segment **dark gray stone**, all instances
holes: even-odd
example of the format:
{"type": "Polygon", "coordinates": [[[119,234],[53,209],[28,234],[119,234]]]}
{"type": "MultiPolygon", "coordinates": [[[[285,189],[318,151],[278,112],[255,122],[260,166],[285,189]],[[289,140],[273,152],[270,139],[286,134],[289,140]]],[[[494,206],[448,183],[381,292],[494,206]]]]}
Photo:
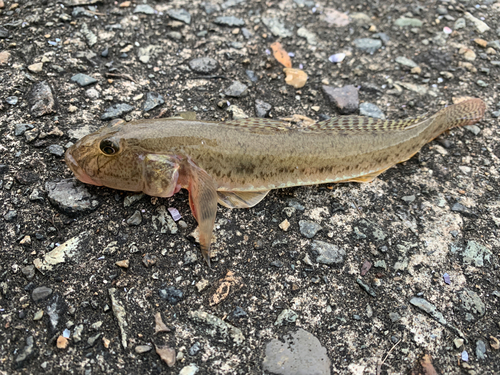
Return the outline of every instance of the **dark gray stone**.
{"type": "Polygon", "coordinates": [[[189,25],[191,21],[191,16],[189,12],[184,9],[169,9],[167,12],[168,16],[173,19],[183,22],[189,25]]]}
{"type": "Polygon", "coordinates": [[[350,114],[354,113],[358,110],[359,102],[358,96],[358,92],[357,88],[352,85],[348,85],[341,88],[336,88],[329,86],[323,85],[322,88],[328,99],[339,111],[342,114],[350,114]]]}
{"type": "Polygon", "coordinates": [[[250,80],[250,81],[255,82],[259,81],[258,80],[258,78],[254,71],[250,70],[246,70],[245,72],[247,76],[250,80]]]}
{"type": "Polygon", "coordinates": [[[101,116],[101,120],[110,120],[116,118],[117,118],[134,110],[134,107],[129,105],[125,103],[118,103],[120,104],[115,104],[110,107],[106,109],[105,113],[101,116]]]}
{"type": "Polygon", "coordinates": [[[78,183],[75,179],[65,179],[58,182],[48,182],[44,185],[50,202],[58,209],[64,213],[73,216],[83,213],[86,213],[95,210],[99,205],[98,201],[96,201],[94,196],[90,194],[85,185],[78,183]]]}
{"type": "Polygon", "coordinates": [[[212,73],[219,69],[219,63],[215,59],[208,57],[203,57],[199,58],[196,58],[190,61],[189,64],[190,69],[198,73],[205,74],[212,73]]]}
{"type": "Polygon", "coordinates": [[[173,287],[167,287],[169,288],[159,290],[159,296],[163,299],[167,300],[170,304],[174,305],[181,301],[183,298],[183,292],[173,287]]]}
{"type": "Polygon", "coordinates": [[[9,31],[5,28],[6,27],[0,26],[0,39],[4,39],[9,37],[9,31]]]}
{"type": "Polygon", "coordinates": [[[155,11],[150,5],[144,4],[141,4],[137,5],[133,12],[134,13],[139,13],[151,15],[155,13],[155,11]]]}
{"type": "Polygon", "coordinates": [[[163,96],[155,92],[148,92],[146,95],[146,101],[145,99],[143,110],[147,112],[165,103],[163,96]]]}
{"type": "Polygon", "coordinates": [[[272,105],[259,99],[255,99],[255,112],[257,117],[261,118],[268,117],[270,112],[272,108],[272,105]]]}
{"type": "Polygon", "coordinates": [[[243,26],[245,25],[245,21],[243,19],[232,16],[218,16],[213,22],[219,25],[232,27],[239,26],[243,26]]]}
{"type": "Polygon", "coordinates": [[[338,264],[343,263],[346,253],[344,249],[342,249],[335,245],[322,241],[314,240],[311,245],[312,250],[317,254],[316,262],[328,265],[338,264]]]}
{"type": "Polygon", "coordinates": [[[26,366],[30,359],[31,359],[37,356],[38,352],[38,351],[34,345],[34,340],[33,336],[29,336],[26,340],[26,345],[15,358],[15,365],[17,368],[21,368],[25,366],[26,366]]]}
{"type": "Polygon", "coordinates": [[[330,360],[325,349],[314,335],[300,328],[297,332],[293,332],[286,334],[283,338],[284,342],[278,339],[273,339],[266,345],[265,352],[265,357],[262,363],[262,367],[264,371],[274,374],[285,375],[330,375],[330,360]]]}
{"type": "Polygon", "coordinates": [[[234,81],[224,92],[225,95],[231,97],[242,97],[247,95],[248,93],[248,87],[242,83],[238,81],[234,81]]]}
{"type": "Polygon", "coordinates": [[[321,225],[311,221],[301,220],[299,222],[299,227],[301,234],[307,238],[312,238],[318,231],[322,230],[322,229],[321,225]]]}
{"type": "Polygon", "coordinates": [[[364,52],[372,54],[382,47],[382,41],[377,39],[365,38],[360,38],[353,41],[355,47],[364,52]]]}
{"type": "Polygon", "coordinates": [[[486,350],[486,346],[484,342],[485,341],[479,340],[476,343],[476,355],[479,360],[485,359],[486,350]]]}
{"type": "Polygon", "coordinates": [[[17,104],[18,102],[18,97],[16,96],[10,96],[6,98],[5,101],[9,104],[13,106],[17,104]]]}
{"type": "Polygon", "coordinates": [[[52,154],[60,157],[64,155],[65,153],[65,151],[63,147],[59,145],[55,144],[48,146],[48,151],[52,154]]]}
{"type": "Polygon", "coordinates": [[[53,95],[53,91],[50,85],[45,81],[34,84],[28,96],[28,101],[31,112],[34,117],[40,117],[44,115],[49,114],[56,112],[56,103],[53,95]]]}
{"type": "Polygon", "coordinates": [[[138,210],[136,210],[133,215],[126,220],[127,224],[133,226],[137,226],[141,224],[142,220],[141,212],[138,210]]]}
{"type": "Polygon", "coordinates": [[[29,124],[16,124],[14,127],[14,135],[16,136],[20,136],[24,134],[28,129],[33,129],[33,125],[29,124]]]}
{"type": "Polygon", "coordinates": [[[359,107],[360,115],[363,116],[374,117],[372,118],[382,119],[382,120],[386,118],[384,114],[380,108],[374,104],[365,102],[366,103],[361,103],[359,107]]]}
{"type": "Polygon", "coordinates": [[[34,302],[38,302],[49,297],[52,293],[52,289],[44,286],[43,286],[35,288],[32,292],[32,298],[34,302]]]}
{"type": "Polygon", "coordinates": [[[4,216],[4,220],[8,222],[10,222],[14,221],[17,217],[17,211],[13,210],[9,210],[4,216]]]}
{"type": "Polygon", "coordinates": [[[77,74],[71,77],[71,81],[72,81],[78,84],[82,87],[84,87],[92,84],[98,82],[96,79],[90,76],[80,73],[77,74]]]}

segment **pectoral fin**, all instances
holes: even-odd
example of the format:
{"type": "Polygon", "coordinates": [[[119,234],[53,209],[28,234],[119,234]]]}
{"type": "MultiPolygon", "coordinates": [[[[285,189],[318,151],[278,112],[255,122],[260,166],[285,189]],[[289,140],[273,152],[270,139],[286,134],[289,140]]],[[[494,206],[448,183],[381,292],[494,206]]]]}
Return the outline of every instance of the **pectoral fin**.
{"type": "Polygon", "coordinates": [[[260,202],[269,192],[269,190],[265,191],[252,192],[224,191],[217,191],[218,198],[218,202],[222,205],[228,208],[249,208],[254,206],[260,202]]]}
{"type": "Polygon", "coordinates": [[[202,254],[206,262],[210,267],[210,248],[217,208],[217,194],[215,184],[211,177],[202,169],[190,162],[190,173],[188,186],[190,206],[199,226],[199,240],[202,254]]]}

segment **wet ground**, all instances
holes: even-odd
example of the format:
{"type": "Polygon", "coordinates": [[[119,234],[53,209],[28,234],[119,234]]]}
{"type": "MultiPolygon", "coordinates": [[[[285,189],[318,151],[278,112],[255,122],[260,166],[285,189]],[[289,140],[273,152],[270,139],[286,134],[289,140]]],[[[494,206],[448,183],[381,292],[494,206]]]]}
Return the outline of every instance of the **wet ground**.
{"type": "Polygon", "coordinates": [[[350,1],[151,1],[147,3],[75,0],[62,1],[0,1],[0,369],[2,374],[70,373],[273,374],[491,374],[500,373],[499,264],[500,190],[499,181],[500,2],[490,1],[350,1]],[[63,159],[65,148],[113,118],[134,119],[172,116],[180,112],[195,111],[199,119],[220,121],[233,118],[264,116],[282,118],[297,114],[317,120],[349,113],[403,119],[434,112],[467,96],[483,98],[488,107],[484,120],[471,127],[455,129],[427,145],[413,158],[388,170],[372,183],[324,185],[272,191],[259,205],[247,210],[218,209],[212,270],[205,265],[192,234],[196,227],[185,190],[167,200],[85,185],[74,180],[63,159]],[[270,45],[278,40],[291,57],[292,65],[308,74],[307,84],[297,89],[286,83],[282,65],[275,58],[270,45]]]}

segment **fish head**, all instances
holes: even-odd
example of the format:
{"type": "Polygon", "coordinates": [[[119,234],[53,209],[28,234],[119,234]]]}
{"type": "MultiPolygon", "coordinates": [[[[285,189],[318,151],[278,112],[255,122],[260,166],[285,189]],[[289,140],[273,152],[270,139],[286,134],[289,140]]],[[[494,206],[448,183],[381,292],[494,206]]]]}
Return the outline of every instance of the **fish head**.
{"type": "Polygon", "coordinates": [[[147,151],[135,138],[127,137],[118,125],[109,125],[81,139],[66,151],[65,159],[68,166],[79,180],[85,183],[100,186],[105,186],[114,189],[146,193],[153,196],[168,197],[179,191],[181,187],[177,182],[179,174],[179,162],[176,156],[147,151]]]}

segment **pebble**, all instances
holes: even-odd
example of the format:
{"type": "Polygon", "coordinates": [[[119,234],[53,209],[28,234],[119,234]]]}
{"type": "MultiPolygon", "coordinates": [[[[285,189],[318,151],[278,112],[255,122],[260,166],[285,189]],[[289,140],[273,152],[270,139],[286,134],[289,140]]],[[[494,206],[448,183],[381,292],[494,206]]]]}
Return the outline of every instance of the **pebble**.
{"type": "Polygon", "coordinates": [[[170,18],[183,22],[188,25],[191,23],[191,16],[189,12],[184,9],[180,8],[182,9],[168,9],[167,14],[170,18]]]}
{"type": "Polygon", "coordinates": [[[26,279],[31,280],[35,275],[35,269],[34,265],[28,265],[26,266],[21,268],[21,271],[26,278],[26,279]]]}
{"type": "Polygon", "coordinates": [[[246,70],[245,72],[247,76],[250,80],[252,82],[256,82],[258,81],[258,77],[255,73],[254,71],[250,70],[246,70]]]}
{"type": "Polygon", "coordinates": [[[284,309],[279,315],[276,320],[274,324],[276,326],[280,326],[286,323],[293,323],[297,320],[298,316],[298,314],[294,311],[290,309],[284,309]]]}
{"type": "Polygon", "coordinates": [[[110,120],[116,118],[117,118],[134,110],[134,107],[129,105],[125,103],[118,103],[120,104],[115,104],[106,109],[105,113],[101,116],[101,120],[110,120]]]}
{"type": "Polygon", "coordinates": [[[38,117],[56,112],[55,110],[56,104],[53,94],[53,90],[46,80],[33,85],[28,96],[29,107],[33,116],[38,117]]]}
{"type": "Polygon", "coordinates": [[[137,194],[127,195],[124,199],[124,208],[129,207],[138,201],[142,199],[145,195],[144,193],[141,193],[137,194]]]}
{"type": "Polygon", "coordinates": [[[359,111],[361,116],[366,116],[384,120],[386,117],[385,115],[379,107],[374,104],[366,102],[365,103],[361,103],[359,107],[359,111]]]}
{"type": "Polygon", "coordinates": [[[18,103],[18,97],[16,96],[10,96],[5,99],[6,103],[7,103],[14,106],[15,105],[18,103]]]}
{"type": "Polygon", "coordinates": [[[272,108],[272,105],[262,100],[256,98],[255,103],[255,113],[257,117],[262,118],[268,117],[270,112],[272,108]]]}
{"type": "Polygon", "coordinates": [[[299,223],[299,229],[302,235],[306,237],[307,238],[312,238],[318,231],[322,230],[322,226],[317,223],[310,221],[300,220],[299,223]]]}
{"type": "Polygon", "coordinates": [[[33,125],[29,124],[19,123],[21,124],[15,124],[14,127],[14,135],[16,136],[20,136],[24,134],[28,129],[33,129],[33,125]]]}
{"type": "Polygon", "coordinates": [[[41,62],[37,63],[35,63],[28,66],[28,70],[32,72],[33,73],[39,73],[43,71],[43,63],[41,62]]]}
{"type": "Polygon", "coordinates": [[[198,259],[197,254],[197,252],[193,251],[186,251],[184,255],[184,265],[196,264],[198,259]]]}
{"type": "Polygon", "coordinates": [[[245,21],[243,19],[235,17],[236,16],[218,16],[214,21],[214,23],[219,25],[232,27],[239,26],[243,26],[245,25],[245,21]]]}
{"type": "Polygon", "coordinates": [[[128,324],[126,320],[126,313],[125,309],[122,304],[117,298],[116,293],[116,289],[111,287],[108,291],[111,300],[112,308],[113,313],[117,320],[120,329],[121,337],[121,342],[124,349],[126,349],[128,340],[127,335],[127,330],[128,324]]]}
{"type": "Polygon", "coordinates": [[[137,354],[142,354],[148,352],[152,350],[152,346],[148,345],[139,345],[135,347],[134,350],[137,354]]]}
{"type": "Polygon", "coordinates": [[[466,20],[463,18],[458,18],[455,22],[453,27],[456,31],[457,30],[461,29],[466,28],[466,20]]]}
{"type": "Polygon", "coordinates": [[[367,284],[360,278],[357,278],[356,280],[357,284],[371,296],[375,298],[377,296],[375,292],[372,287],[371,287],[367,284]]]}
{"type": "Polygon", "coordinates": [[[146,95],[146,99],[144,103],[143,110],[147,112],[165,103],[163,96],[155,92],[148,92],[146,95]]]}
{"type": "Polygon", "coordinates": [[[477,18],[473,16],[468,12],[465,12],[464,15],[465,18],[473,23],[479,33],[483,33],[491,29],[490,28],[485,22],[484,22],[477,18]]]}
{"type": "Polygon", "coordinates": [[[353,43],[355,47],[359,49],[364,52],[372,54],[382,47],[382,41],[377,39],[365,38],[358,38],[360,39],[355,39],[353,43]]]}
{"type": "Polygon", "coordinates": [[[159,290],[159,294],[160,298],[167,300],[169,304],[174,305],[178,303],[183,299],[184,295],[182,291],[171,286],[165,289],[161,289],[159,290]]]}
{"type": "Polygon", "coordinates": [[[330,56],[329,57],[329,61],[333,63],[339,63],[343,61],[345,59],[346,55],[345,53],[337,53],[330,56]]]}
{"type": "Polygon", "coordinates": [[[234,120],[243,119],[249,118],[249,117],[244,111],[244,110],[239,107],[235,105],[232,105],[227,108],[227,111],[231,113],[234,120]]]}
{"type": "Polygon", "coordinates": [[[84,16],[84,17],[93,18],[94,16],[94,15],[82,7],[75,7],[72,12],[72,16],[76,18],[84,16]]]}
{"type": "Polygon", "coordinates": [[[194,374],[198,373],[199,369],[197,365],[193,363],[192,363],[188,365],[184,367],[183,367],[179,373],[179,375],[196,375],[194,374]]]}
{"type": "Polygon", "coordinates": [[[77,74],[71,77],[71,81],[72,81],[78,84],[82,87],[84,87],[92,84],[98,82],[96,79],[90,76],[80,73],[77,74]]]}
{"type": "Polygon", "coordinates": [[[53,290],[50,288],[43,286],[35,288],[32,292],[32,298],[34,302],[38,302],[47,298],[52,294],[53,290]]]}
{"type": "Polygon", "coordinates": [[[156,352],[160,357],[167,365],[168,367],[172,367],[175,365],[176,359],[176,354],[175,349],[171,348],[167,346],[156,346],[155,344],[156,352]]]}
{"type": "Polygon", "coordinates": [[[500,40],[493,40],[495,41],[491,41],[487,43],[487,47],[489,47],[493,48],[498,51],[500,52],[500,40]]]}
{"type": "Polygon", "coordinates": [[[315,34],[312,32],[311,32],[304,27],[302,27],[297,30],[297,34],[298,36],[306,39],[308,44],[314,46],[318,43],[316,34],[315,34]]]}
{"type": "Polygon", "coordinates": [[[86,23],[83,23],[81,27],[80,31],[84,36],[87,42],[87,44],[89,47],[93,47],[97,42],[97,37],[88,27],[86,23]]]}
{"type": "Polygon", "coordinates": [[[188,352],[190,356],[196,356],[199,352],[201,349],[201,344],[199,342],[196,342],[189,348],[188,352]]]}
{"type": "Polygon", "coordinates": [[[33,336],[28,336],[26,339],[26,344],[20,352],[16,357],[15,359],[15,363],[16,367],[23,367],[25,363],[38,354],[38,352],[35,347],[34,344],[34,340],[33,336]]]}
{"type": "Polygon", "coordinates": [[[351,114],[357,111],[359,105],[358,92],[357,88],[352,85],[348,85],[341,88],[336,88],[329,86],[323,85],[322,87],[323,91],[326,95],[330,102],[338,109],[341,114],[351,114]]]}
{"type": "Polygon", "coordinates": [[[100,95],[99,91],[94,88],[90,88],[86,90],[85,94],[88,98],[93,100],[98,99],[100,95]]]}
{"type": "Polygon", "coordinates": [[[410,303],[425,312],[441,324],[446,326],[448,324],[447,323],[442,313],[437,310],[436,306],[432,304],[423,298],[413,297],[410,301],[410,303]]]}
{"type": "Polygon", "coordinates": [[[208,325],[211,328],[206,329],[205,333],[211,336],[216,336],[229,337],[233,340],[236,345],[241,345],[245,339],[244,335],[240,329],[232,325],[227,323],[223,320],[215,316],[204,311],[196,310],[198,311],[188,311],[188,317],[196,322],[208,325]]]}
{"type": "Polygon", "coordinates": [[[138,210],[136,210],[133,214],[133,215],[129,217],[126,221],[127,224],[131,226],[137,226],[141,224],[142,223],[142,219],[141,212],[138,210]]]}
{"type": "Polygon", "coordinates": [[[399,64],[412,68],[419,66],[414,62],[414,61],[403,56],[398,56],[400,57],[396,57],[395,61],[399,64]]]}
{"type": "Polygon", "coordinates": [[[413,18],[409,18],[401,17],[403,18],[399,18],[393,23],[397,26],[404,27],[415,27],[419,28],[422,27],[423,23],[421,20],[413,18]]]}
{"type": "Polygon", "coordinates": [[[47,147],[48,151],[52,154],[60,157],[64,155],[65,151],[63,147],[59,145],[55,144],[54,144],[47,147]]]}
{"type": "Polygon", "coordinates": [[[36,321],[41,320],[43,316],[43,309],[42,311],[41,309],[37,311],[34,315],[33,320],[36,321]]]}
{"type": "Polygon", "coordinates": [[[231,97],[242,97],[247,95],[248,93],[248,87],[242,83],[238,81],[234,81],[224,92],[225,95],[231,97]]]}
{"type": "Polygon", "coordinates": [[[9,37],[9,31],[5,28],[6,27],[0,26],[0,39],[4,39],[9,37]]]}
{"type": "Polygon", "coordinates": [[[486,306],[477,293],[466,288],[462,292],[458,293],[462,303],[461,305],[464,309],[480,316],[480,317],[484,316],[486,310],[486,306]]]}
{"type": "Polygon", "coordinates": [[[203,8],[205,12],[208,15],[218,12],[222,9],[221,8],[219,4],[215,4],[210,2],[202,2],[201,5],[203,8]]]}
{"type": "MultiPolygon", "coordinates": [[[[0,54],[0,65],[7,64],[10,58],[11,54],[7,51],[1,51],[0,54]]],[[[0,27],[0,34],[1,32],[1,25],[0,27]]]]}
{"type": "Polygon", "coordinates": [[[140,4],[138,5],[137,5],[133,12],[134,13],[140,13],[149,15],[153,15],[155,12],[155,11],[150,5],[144,4],[140,4]]]}
{"type": "Polygon", "coordinates": [[[190,61],[189,64],[190,69],[198,73],[205,74],[212,73],[218,70],[219,68],[219,63],[215,59],[208,57],[202,57],[200,58],[196,58],[190,61]]]}
{"type": "Polygon", "coordinates": [[[345,258],[346,254],[345,250],[333,244],[328,243],[323,241],[316,240],[311,243],[311,248],[313,252],[317,253],[316,262],[323,264],[330,265],[343,263],[345,258]]]}
{"type": "Polygon", "coordinates": [[[17,217],[17,211],[13,210],[9,210],[4,216],[4,220],[8,222],[10,222],[14,221],[17,217]]]}
{"type": "Polygon", "coordinates": [[[94,196],[90,194],[85,185],[78,182],[73,178],[69,179],[65,179],[57,182],[50,181],[45,183],[45,187],[49,201],[58,209],[64,213],[72,216],[87,212],[93,211],[98,207],[99,203],[94,196]]]}
{"type": "Polygon", "coordinates": [[[285,26],[285,23],[274,17],[262,17],[261,20],[264,25],[268,28],[271,33],[275,36],[284,38],[293,36],[293,31],[285,26]]]}
{"type": "Polygon", "coordinates": [[[146,253],[143,257],[142,261],[145,266],[146,267],[148,268],[152,266],[157,263],[158,259],[156,255],[151,255],[153,254],[146,253]]]}
{"type": "Polygon", "coordinates": [[[478,359],[483,360],[481,359],[485,359],[486,350],[486,346],[484,341],[480,340],[479,339],[476,343],[476,348],[475,352],[478,359]]]}
{"type": "Polygon", "coordinates": [[[283,340],[277,339],[273,339],[265,346],[265,356],[262,363],[262,368],[265,372],[282,375],[302,375],[306,374],[323,375],[330,375],[330,368],[331,362],[328,356],[326,348],[322,346],[320,341],[311,333],[300,328],[295,332],[291,332],[284,335],[283,340]]]}

